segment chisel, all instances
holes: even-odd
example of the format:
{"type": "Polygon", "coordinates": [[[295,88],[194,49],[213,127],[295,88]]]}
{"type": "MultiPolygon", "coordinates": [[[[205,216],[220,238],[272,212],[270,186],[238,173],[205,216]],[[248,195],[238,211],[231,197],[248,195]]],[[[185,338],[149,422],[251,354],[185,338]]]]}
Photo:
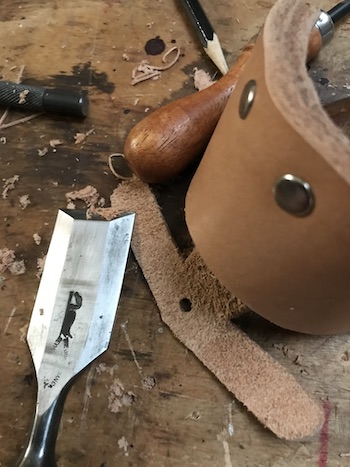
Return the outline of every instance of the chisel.
{"type": "Polygon", "coordinates": [[[16,464],[17,467],[55,467],[55,444],[65,398],[76,376],[88,365],[108,348],[122,286],[130,244],[134,220],[134,213],[126,213],[111,221],[92,219],[86,220],[86,211],[70,210],[59,210],[43,271],[28,330],[27,339],[32,356],[37,378],[38,390],[35,417],[30,437],[26,448],[16,464]]]}
{"type": "MultiPolygon", "coordinates": [[[[245,47],[233,67],[220,79],[208,88],[170,103],[154,111],[138,123],[130,132],[124,144],[124,163],[128,164],[135,175],[145,182],[152,183],[164,183],[179,174],[204,151],[237,81],[238,76],[249,57],[254,45],[252,44],[245,47]]],[[[322,11],[318,20],[310,35],[308,55],[307,59],[310,60],[318,54],[322,46],[333,37],[334,25],[350,12],[350,1],[341,2],[326,13],[322,11]]]]}

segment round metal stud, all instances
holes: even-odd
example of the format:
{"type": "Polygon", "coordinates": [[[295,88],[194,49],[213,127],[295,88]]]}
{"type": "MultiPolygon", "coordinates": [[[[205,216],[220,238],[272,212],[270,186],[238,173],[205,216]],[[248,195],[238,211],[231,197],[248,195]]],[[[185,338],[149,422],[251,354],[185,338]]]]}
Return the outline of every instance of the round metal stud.
{"type": "Polygon", "coordinates": [[[257,85],[255,80],[251,80],[249,81],[248,81],[244,88],[240,99],[239,108],[239,115],[241,119],[245,119],[248,115],[252,107],[256,93],[257,85]]]}
{"type": "Polygon", "coordinates": [[[273,190],[275,200],[279,207],[289,213],[298,216],[305,216],[311,213],[314,207],[315,201],[311,186],[304,180],[291,174],[285,174],[276,180],[273,190]]]}

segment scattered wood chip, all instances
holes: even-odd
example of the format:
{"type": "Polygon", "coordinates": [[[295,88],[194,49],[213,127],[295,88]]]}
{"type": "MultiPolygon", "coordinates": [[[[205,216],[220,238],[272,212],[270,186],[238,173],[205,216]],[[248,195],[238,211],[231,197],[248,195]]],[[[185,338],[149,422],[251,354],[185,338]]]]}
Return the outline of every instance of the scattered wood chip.
{"type": "Polygon", "coordinates": [[[27,332],[28,332],[29,323],[27,323],[19,329],[20,333],[20,342],[21,342],[25,343],[26,341],[27,332]]]}
{"type": "Polygon", "coordinates": [[[39,279],[40,278],[43,272],[46,259],[46,254],[45,256],[41,258],[37,258],[37,269],[38,271],[36,275],[39,279]]]}
{"type": "Polygon", "coordinates": [[[26,101],[27,95],[28,95],[30,91],[27,89],[23,90],[19,95],[19,99],[18,103],[20,104],[24,104],[26,101]]]}
{"type": "Polygon", "coordinates": [[[104,198],[101,198],[96,188],[89,185],[82,189],[66,193],[67,207],[69,209],[73,209],[76,207],[74,201],[79,200],[83,201],[86,205],[88,207],[104,206],[105,202],[104,198]]]}
{"type": "Polygon", "coordinates": [[[2,198],[5,199],[8,197],[8,193],[9,191],[14,189],[16,184],[19,180],[19,175],[15,175],[12,177],[7,179],[3,179],[4,183],[3,187],[2,198]]]}
{"type": "Polygon", "coordinates": [[[2,144],[6,144],[7,142],[7,138],[6,137],[2,137],[1,136],[0,141],[2,144]]]}
{"type": "Polygon", "coordinates": [[[129,444],[125,437],[123,436],[122,438],[118,440],[118,446],[119,448],[124,450],[125,456],[128,456],[129,454],[128,452],[129,444]]]}
{"type": "Polygon", "coordinates": [[[195,67],[193,70],[194,72],[193,77],[195,90],[196,89],[200,91],[210,86],[216,82],[216,81],[212,79],[208,72],[204,71],[206,70],[199,69],[195,67]]]}
{"type": "Polygon", "coordinates": [[[61,140],[55,139],[51,139],[49,143],[52,148],[56,148],[58,146],[63,144],[63,141],[61,140]]]}
{"type": "Polygon", "coordinates": [[[108,160],[109,166],[110,169],[114,176],[118,178],[119,179],[125,180],[129,179],[133,177],[133,173],[126,161],[123,153],[115,153],[110,155],[108,160]]]}
{"type": "Polygon", "coordinates": [[[2,248],[4,249],[0,249],[0,273],[3,273],[8,267],[15,259],[15,254],[14,250],[11,250],[7,248],[2,248]]]}
{"type": "Polygon", "coordinates": [[[35,245],[40,245],[41,241],[41,237],[38,233],[34,233],[33,236],[34,242],[37,244],[35,245]]]}
{"type": "Polygon", "coordinates": [[[129,56],[125,53],[124,52],[122,56],[123,60],[128,61],[130,60],[129,56]]]}
{"type": "Polygon", "coordinates": [[[28,193],[24,195],[20,196],[19,201],[20,206],[22,210],[25,210],[29,204],[31,204],[28,193]]]}
{"type": "Polygon", "coordinates": [[[48,148],[46,147],[45,147],[41,149],[38,149],[38,155],[41,157],[45,156],[48,152],[48,148]]]}
{"type": "Polygon", "coordinates": [[[90,134],[94,133],[94,129],[91,129],[85,133],[80,132],[76,133],[74,137],[75,141],[75,144],[79,144],[83,143],[90,134]]]}
{"type": "Polygon", "coordinates": [[[12,275],[20,275],[25,273],[26,271],[24,260],[17,260],[19,261],[14,261],[8,268],[8,269],[12,275]]]}
{"type": "Polygon", "coordinates": [[[123,383],[119,379],[115,378],[109,389],[108,394],[108,406],[109,410],[113,413],[119,413],[123,406],[129,407],[135,404],[137,399],[136,395],[131,391],[126,392],[123,383]]]}
{"type": "Polygon", "coordinates": [[[76,133],[74,137],[75,141],[75,144],[79,144],[83,142],[86,139],[86,135],[87,134],[79,132],[81,133],[76,133]]]}
{"type": "Polygon", "coordinates": [[[26,269],[25,267],[24,260],[16,260],[16,256],[14,250],[8,249],[9,248],[0,249],[0,273],[4,273],[7,269],[11,274],[15,275],[19,275],[25,273],[26,269]]]}
{"type": "Polygon", "coordinates": [[[43,113],[40,113],[34,114],[24,117],[17,119],[8,123],[1,123],[4,121],[7,115],[6,112],[6,110],[0,120],[0,130],[8,128],[24,123],[28,122],[33,119],[39,116],[43,115],[43,113]]]}
{"type": "Polygon", "coordinates": [[[146,389],[153,389],[156,385],[156,381],[154,377],[152,376],[145,376],[142,380],[142,386],[146,389]]]}
{"type": "Polygon", "coordinates": [[[176,46],[169,49],[163,56],[161,61],[167,65],[162,66],[156,66],[150,65],[147,60],[142,60],[140,64],[132,70],[132,76],[131,85],[135,85],[146,80],[153,79],[157,79],[161,77],[161,72],[166,70],[172,67],[178,60],[180,56],[180,49],[176,46]],[[175,52],[175,56],[173,60],[168,63],[168,56],[175,52]]]}

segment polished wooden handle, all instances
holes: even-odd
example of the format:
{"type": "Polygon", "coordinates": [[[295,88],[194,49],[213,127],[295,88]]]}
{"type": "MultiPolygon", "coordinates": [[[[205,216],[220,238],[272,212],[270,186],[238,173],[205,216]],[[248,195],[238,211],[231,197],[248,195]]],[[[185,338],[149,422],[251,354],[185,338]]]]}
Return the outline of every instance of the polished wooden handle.
{"type": "Polygon", "coordinates": [[[243,51],[233,68],[219,80],[208,88],[170,103],[156,110],[139,122],[131,131],[126,140],[124,148],[124,157],[134,173],[142,180],[149,183],[160,183],[168,180],[180,173],[204,150],[212,134],[235,84],[239,73],[250,55],[253,45],[249,45],[243,51]]]}
{"type": "MultiPolygon", "coordinates": [[[[156,110],[139,122],[130,132],[125,142],[124,151],[125,159],[135,175],[145,182],[150,183],[164,183],[179,174],[203,152],[213,132],[236,82],[240,72],[249,58],[253,48],[253,44],[249,44],[243,51],[233,67],[219,80],[208,88],[191,95],[170,103],[156,110]]],[[[317,55],[321,47],[322,43],[319,31],[315,26],[310,37],[308,60],[317,55]]]]}

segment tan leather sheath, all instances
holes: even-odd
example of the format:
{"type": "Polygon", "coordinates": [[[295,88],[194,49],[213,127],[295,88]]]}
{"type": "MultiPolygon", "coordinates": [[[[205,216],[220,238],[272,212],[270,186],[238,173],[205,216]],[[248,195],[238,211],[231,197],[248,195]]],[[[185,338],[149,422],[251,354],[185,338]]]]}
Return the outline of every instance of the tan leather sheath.
{"type": "Polygon", "coordinates": [[[186,219],[189,230],[197,249],[210,269],[227,288],[260,315],[285,328],[308,333],[327,334],[350,331],[350,141],[324,110],[305,66],[309,34],[318,16],[319,10],[300,0],[278,0],[270,12],[262,32],[230,98],[189,188],[186,199],[186,219]],[[308,183],[314,200],[313,209],[306,215],[296,215],[280,207],[275,198],[277,182],[283,175],[291,175],[308,183]],[[256,80],[256,91],[251,109],[243,120],[239,114],[240,98],[249,80],[256,80]]]}

